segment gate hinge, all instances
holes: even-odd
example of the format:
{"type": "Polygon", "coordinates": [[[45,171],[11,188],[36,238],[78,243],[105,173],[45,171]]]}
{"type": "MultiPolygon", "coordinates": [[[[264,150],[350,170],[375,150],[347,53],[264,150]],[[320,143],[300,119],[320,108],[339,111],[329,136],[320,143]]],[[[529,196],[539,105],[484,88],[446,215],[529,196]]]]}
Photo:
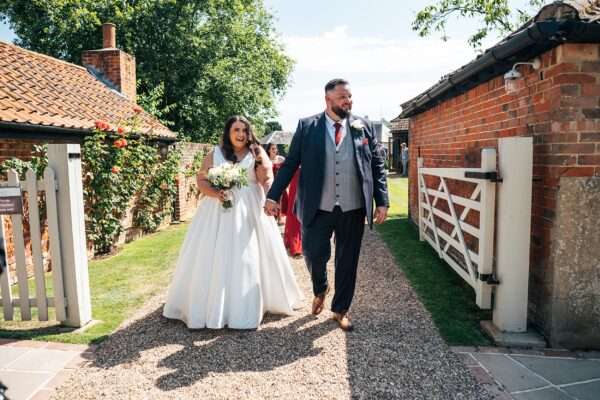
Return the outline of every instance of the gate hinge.
{"type": "Polygon", "coordinates": [[[465,178],[480,179],[485,180],[489,180],[492,182],[501,182],[504,180],[498,175],[497,171],[482,172],[474,171],[466,171],[464,174],[465,178]]]}
{"type": "Polygon", "coordinates": [[[494,273],[490,274],[479,274],[479,280],[482,281],[483,281],[490,285],[498,285],[501,283],[500,282],[497,278],[494,273]]]}

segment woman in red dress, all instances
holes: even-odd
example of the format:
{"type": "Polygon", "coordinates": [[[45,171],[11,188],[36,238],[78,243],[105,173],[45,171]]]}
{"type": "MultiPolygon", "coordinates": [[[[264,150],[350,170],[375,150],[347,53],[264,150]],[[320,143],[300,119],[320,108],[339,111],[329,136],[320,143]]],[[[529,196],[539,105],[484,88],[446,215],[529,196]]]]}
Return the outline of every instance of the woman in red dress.
{"type": "Polygon", "coordinates": [[[286,219],[284,235],[284,243],[290,255],[295,258],[299,258],[302,257],[302,249],[301,226],[299,221],[293,211],[295,201],[300,171],[300,167],[293,177],[288,188],[288,197],[286,215],[286,219]]]}
{"type": "MultiPolygon", "coordinates": [[[[265,146],[265,149],[272,163],[274,177],[285,161],[285,157],[279,155],[277,145],[273,143],[270,143],[265,146]]],[[[281,213],[277,217],[277,221],[279,225],[284,225],[286,216],[286,211],[288,207],[288,195],[287,191],[284,191],[280,200],[280,205],[281,213]]]]}

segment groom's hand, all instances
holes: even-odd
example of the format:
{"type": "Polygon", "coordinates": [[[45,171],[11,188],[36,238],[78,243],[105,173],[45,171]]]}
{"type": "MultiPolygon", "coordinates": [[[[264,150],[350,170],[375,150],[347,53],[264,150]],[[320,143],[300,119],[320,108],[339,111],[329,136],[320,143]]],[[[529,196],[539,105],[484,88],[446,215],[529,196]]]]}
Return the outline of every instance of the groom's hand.
{"type": "Polygon", "coordinates": [[[377,224],[382,224],[385,220],[387,217],[388,207],[382,206],[376,208],[374,216],[374,223],[377,224]]]}
{"type": "Polygon", "coordinates": [[[267,199],[265,203],[264,210],[267,216],[277,216],[280,210],[279,204],[271,199],[267,199]]]}

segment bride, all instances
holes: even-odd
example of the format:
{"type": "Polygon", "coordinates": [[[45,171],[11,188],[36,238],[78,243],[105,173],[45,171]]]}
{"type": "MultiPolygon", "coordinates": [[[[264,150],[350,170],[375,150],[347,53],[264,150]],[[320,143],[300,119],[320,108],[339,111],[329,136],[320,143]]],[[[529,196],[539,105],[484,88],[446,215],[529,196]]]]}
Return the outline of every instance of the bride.
{"type": "Polygon", "coordinates": [[[302,297],[286,253],[276,221],[265,215],[262,209],[265,199],[265,190],[272,181],[272,166],[264,150],[258,145],[250,124],[244,117],[234,116],[227,121],[220,142],[206,157],[198,176],[198,188],[206,197],[202,200],[190,225],[182,247],[163,311],[165,317],[184,321],[189,328],[212,328],[257,329],[265,312],[290,315],[299,307],[302,297]],[[231,190],[233,208],[225,209],[222,204],[229,194],[214,189],[207,180],[208,169],[226,163],[234,163],[247,170],[249,185],[231,190]]]}

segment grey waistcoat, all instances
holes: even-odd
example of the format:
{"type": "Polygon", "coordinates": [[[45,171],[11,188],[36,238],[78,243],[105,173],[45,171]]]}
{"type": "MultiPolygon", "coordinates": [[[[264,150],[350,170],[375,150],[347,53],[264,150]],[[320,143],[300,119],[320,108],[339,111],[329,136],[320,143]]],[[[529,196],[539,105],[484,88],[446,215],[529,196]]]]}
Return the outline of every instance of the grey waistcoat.
{"type": "Polygon", "coordinates": [[[338,151],[332,139],[327,135],[326,141],[325,158],[325,165],[323,189],[319,209],[326,211],[332,211],[337,203],[343,212],[357,209],[365,207],[364,201],[356,164],[355,155],[350,127],[346,126],[346,134],[338,151]]]}

